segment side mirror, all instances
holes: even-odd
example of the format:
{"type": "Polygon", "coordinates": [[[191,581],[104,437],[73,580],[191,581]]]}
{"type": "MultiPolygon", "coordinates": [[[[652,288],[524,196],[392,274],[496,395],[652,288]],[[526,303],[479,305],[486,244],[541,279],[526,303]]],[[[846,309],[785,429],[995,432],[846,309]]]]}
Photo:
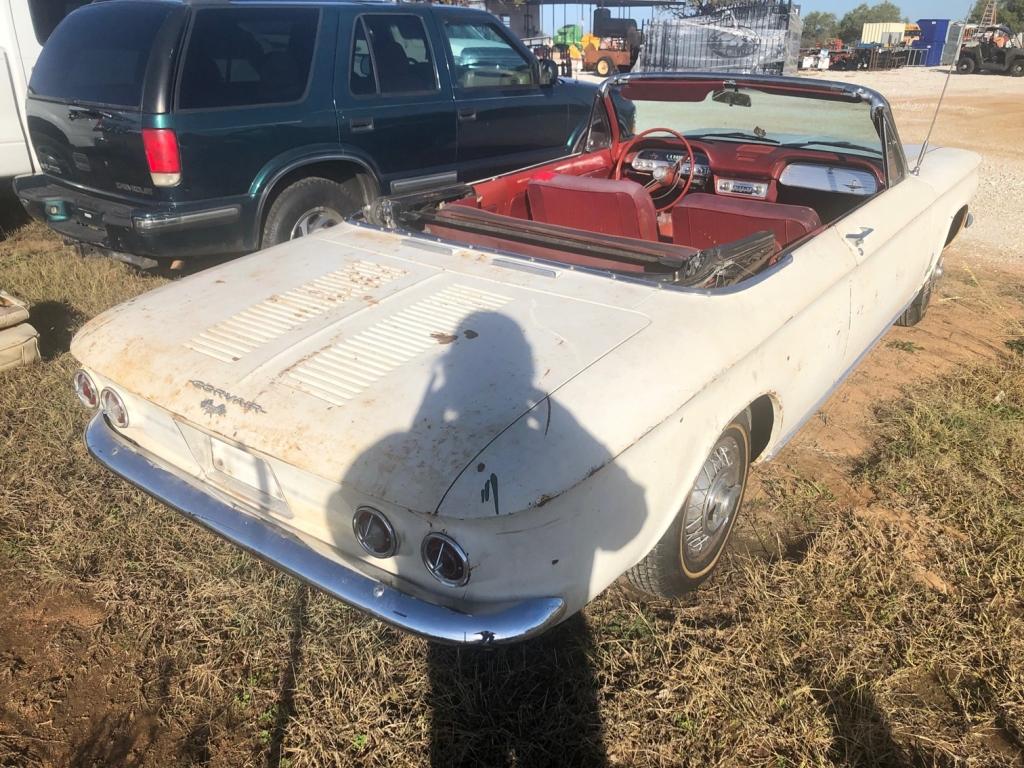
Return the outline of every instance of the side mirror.
{"type": "Polygon", "coordinates": [[[540,85],[545,86],[550,86],[557,82],[559,75],[558,65],[552,59],[543,59],[539,61],[539,71],[540,85]]]}

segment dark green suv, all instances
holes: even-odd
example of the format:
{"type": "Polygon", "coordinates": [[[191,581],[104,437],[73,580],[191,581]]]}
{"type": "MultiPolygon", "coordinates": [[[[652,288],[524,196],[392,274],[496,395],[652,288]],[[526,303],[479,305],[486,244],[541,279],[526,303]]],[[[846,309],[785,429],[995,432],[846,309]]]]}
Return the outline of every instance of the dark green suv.
{"type": "Polygon", "coordinates": [[[248,252],[332,225],[378,195],[422,190],[483,177],[567,155],[590,114],[593,86],[557,78],[548,62],[540,63],[494,16],[470,9],[422,4],[223,0],[105,0],[74,11],[53,31],[34,69],[27,106],[29,133],[43,173],[15,179],[16,193],[30,213],[70,239],[152,260],[248,252]]]}

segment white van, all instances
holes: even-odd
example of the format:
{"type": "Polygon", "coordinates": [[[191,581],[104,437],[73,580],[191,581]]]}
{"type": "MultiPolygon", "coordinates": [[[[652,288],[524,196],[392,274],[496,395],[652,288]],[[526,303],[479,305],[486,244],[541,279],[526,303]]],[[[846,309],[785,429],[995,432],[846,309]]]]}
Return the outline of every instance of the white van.
{"type": "Polygon", "coordinates": [[[27,126],[24,107],[28,83],[32,69],[47,38],[60,21],[73,10],[88,3],[90,0],[8,0],[0,3],[0,179],[31,172],[38,168],[27,137],[27,126]]]}

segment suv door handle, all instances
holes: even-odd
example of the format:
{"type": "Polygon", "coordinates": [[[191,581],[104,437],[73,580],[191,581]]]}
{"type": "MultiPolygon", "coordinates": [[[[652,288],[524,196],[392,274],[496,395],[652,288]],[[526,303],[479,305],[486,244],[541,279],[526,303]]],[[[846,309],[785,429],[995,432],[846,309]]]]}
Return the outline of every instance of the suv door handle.
{"type": "Polygon", "coordinates": [[[349,122],[351,132],[355,133],[366,132],[374,131],[374,121],[372,117],[367,118],[352,118],[349,122]]]}
{"type": "Polygon", "coordinates": [[[460,109],[458,112],[458,118],[460,122],[464,122],[475,121],[477,118],[477,113],[475,109],[460,109]]]}

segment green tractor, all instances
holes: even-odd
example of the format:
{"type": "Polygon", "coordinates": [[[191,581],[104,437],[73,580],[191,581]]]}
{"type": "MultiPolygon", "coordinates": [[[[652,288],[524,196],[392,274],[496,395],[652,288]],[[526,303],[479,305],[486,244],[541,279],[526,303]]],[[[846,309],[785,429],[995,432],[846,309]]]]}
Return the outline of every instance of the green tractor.
{"type": "Polygon", "coordinates": [[[992,25],[976,32],[971,39],[962,45],[956,66],[958,72],[962,74],[970,74],[978,72],[997,72],[1019,77],[1024,75],[1024,48],[1020,35],[1015,36],[1007,25],[992,25]]]}

